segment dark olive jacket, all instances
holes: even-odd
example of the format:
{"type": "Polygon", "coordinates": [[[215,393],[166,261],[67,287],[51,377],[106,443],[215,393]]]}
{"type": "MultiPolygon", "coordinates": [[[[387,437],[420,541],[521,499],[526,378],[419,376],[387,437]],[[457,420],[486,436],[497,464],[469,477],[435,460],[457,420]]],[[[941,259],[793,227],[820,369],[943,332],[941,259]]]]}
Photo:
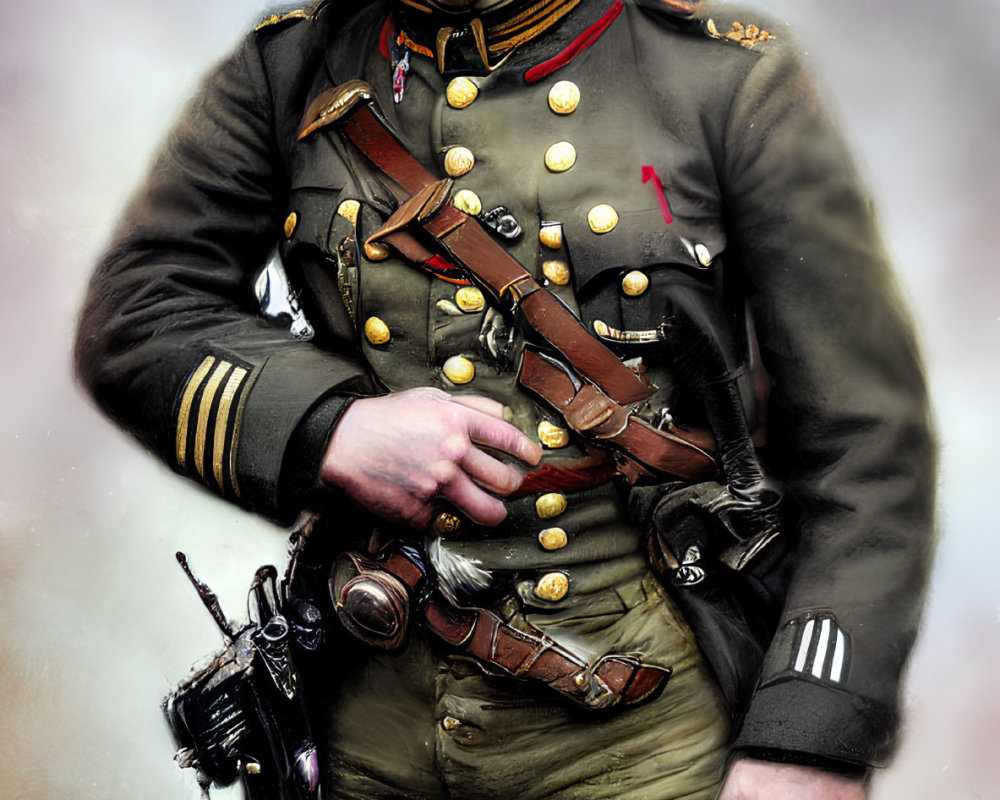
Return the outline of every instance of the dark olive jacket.
{"type": "MultiPolygon", "coordinates": [[[[476,190],[485,208],[508,205],[526,232],[510,251],[527,266],[545,260],[536,235],[543,220],[561,222],[573,281],[565,291],[590,326],[596,318],[620,330],[654,329],[670,317],[657,290],[683,275],[729,292],[748,304],[769,386],[766,463],[795,503],[798,550],[779,624],[752,697],[746,699],[736,746],[776,758],[865,766],[885,762],[897,727],[899,678],[915,634],[931,549],[934,458],[923,379],[910,321],[902,309],[870,206],[848,154],[802,70],[794,42],[749,11],[702,7],[692,16],[661,0],[585,0],[564,22],[519,50],[491,75],[475,77],[481,95],[467,109],[453,109],[443,99],[448,80],[416,54],[401,104],[392,102],[391,67],[379,47],[388,4],[331,1],[263,24],[211,73],[171,133],[97,269],[82,317],[78,343],[79,372],[101,406],[172,466],[230,500],[273,518],[287,518],[301,501],[302,459],[314,466],[331,427],[350,398],[420,384],[456,389],[441,372],[452,334],[464,341],[479,328],[447,307],[452,288],[397,261],[359,265],[361,293],[345,300],[336,266],[337,248],[352,231],[339,209],[344,200],[363,200],[362,219],[380,220],[390,211],[366,171],[331,131],[296,142],[304,112],[320,91],[353,77],[368,79],[396,132],[432,172],[442,175],[447,148],[462,144],[475,152],[476,166],[455,185],[476,190]],[[286,327],[263,318],[253,289],[256,276],[279,244],[317,334],[310,342],[291,337],[286,327]],[[559,79],[576,83],[582,100],[570,115],[548,109],[547,91],[559,79]],[[566,173],[547,170],[542,154],[557,140],[575,144],[576,162],[566,173]],[[587,212],[602,202],[617,210],[618,226],[600,235],[589,228],[587,212]],[[370,314],[385,319],[393,338],[375,345],[361,333],[370,314]],[[621,292],[622,275],[642,271],[652,287],[639,298],[621,292]],[[555,67],[538,79],[539,65],[555,67]]],[[[511,401],[513,378],[482,370],[470,388],[511,401]]]]}

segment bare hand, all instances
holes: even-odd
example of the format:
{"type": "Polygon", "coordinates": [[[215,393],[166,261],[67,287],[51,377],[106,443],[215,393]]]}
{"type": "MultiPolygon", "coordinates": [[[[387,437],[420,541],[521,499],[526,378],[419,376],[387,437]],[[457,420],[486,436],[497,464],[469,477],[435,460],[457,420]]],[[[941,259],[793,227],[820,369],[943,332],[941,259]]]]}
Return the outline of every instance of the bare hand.
{"type": "Polygon", "coordinates": [[[862,781],[809,767],[750,759],[740,759],[734,763],[730,770],[718,800],[865,800],[868,796],[866,786],[862,781]]]}
{"type": "Polygon", "coordinates": [[[477,444],[508,453],[527,465],[537,464],[541,457],[541,447],[503,419],[503,404],[483,397],[451,396],[434,388],[417,388],[384,396],[355,400],[337,424],[320,468],[320,481],[327,486],[339,487],[366,509],[386,519],[418,529],[426,527],[434,513],[436,501],[446,501],[475,522],[486,525],[496,525],[507,515],[503,502],[493,495],[505,496],[519,488],[525,470],[504,463],[483,451],[477,444]]]}

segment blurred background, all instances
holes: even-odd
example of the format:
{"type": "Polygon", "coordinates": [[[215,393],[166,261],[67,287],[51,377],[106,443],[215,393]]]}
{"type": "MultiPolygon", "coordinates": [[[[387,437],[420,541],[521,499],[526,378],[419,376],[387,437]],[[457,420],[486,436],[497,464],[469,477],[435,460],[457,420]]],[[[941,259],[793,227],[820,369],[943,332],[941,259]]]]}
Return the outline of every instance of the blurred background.
{"type": "MultiPolygon", "coordinates": [[[[87,274],[160,138],[203,72],[264,15],[262,0],[116,0],[54,0],[6,6],[0,33],[0,384],[0,794],[7,798],[197,798],[193,774],[176,768],[158,702],[195,662],[221,644],[217,631],[173,559],[175,550],[185,550],[199,575],[216,589],[229,616],[243,616],[246,587],[257,565],[284,562],[284,533],[218,501],[171,474],[97,414],[73,384],[68,361],[74,322],[87,274]]],[[[1000,247],[1000,61],[995,0],[916,3],[902,0],[771,0],[757,5],[793,28],[875,191],[887,238],[921,329],[937,410],[942,446],[940,549],[924,629],[906,680],[907,727],[897,759],[875,782],[874,800],[980,800],[1000,797],[1000,690],[995,673],[1000,662],[1000,524],[996,482],[1000,283],[995,264],[1000,247]]]]}

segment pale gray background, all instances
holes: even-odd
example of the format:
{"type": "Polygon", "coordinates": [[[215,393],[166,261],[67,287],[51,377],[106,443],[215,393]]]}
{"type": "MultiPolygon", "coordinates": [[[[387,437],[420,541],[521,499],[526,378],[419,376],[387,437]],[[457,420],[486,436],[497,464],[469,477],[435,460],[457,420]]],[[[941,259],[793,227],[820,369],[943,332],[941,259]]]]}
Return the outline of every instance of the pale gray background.
{"type": "MultiPolygon", "coordinates": [[[[261,0],[4,2],[0,36],[0,212],[2,395],[0,402],[0,636],[0,796],[7,798],[194,798],[192,775],[175,769],[158,701],[197,659],[219,645],[218,635],[173,560],[174,550],[185,549],[201,575],[218,589],[227,612],[240,615],[246,584],[258,564],[283,560],[283,533],[222,504],[169,473],[90,408],[70,380],[68,351],[83,284],[123,202],[165,129],[205,68],[225,52],[261,14],[261,0]]],[[[999,554],[996,465],[997,349],[1000,313],[994,258],[1000,244],[997,2],[775,0],[761,5],[793,25],[873,184],[906,291],[920,320],[940,423],[943,454],[940,554],[926,624],[907,682],[908,719],[905,740],[894,766],[877,780],[875,799],[945,800],[1000,797],[999,728],[1000,596],[994,576],[999,554]]]]}

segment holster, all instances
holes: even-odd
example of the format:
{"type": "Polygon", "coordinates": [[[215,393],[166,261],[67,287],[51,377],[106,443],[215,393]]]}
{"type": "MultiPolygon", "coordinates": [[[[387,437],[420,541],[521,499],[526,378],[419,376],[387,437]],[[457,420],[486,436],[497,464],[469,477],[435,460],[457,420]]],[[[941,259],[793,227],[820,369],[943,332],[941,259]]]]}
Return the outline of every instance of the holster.
{"type": "MultiPolygon", "coordinates": [[[[774,538],[756,558],[736,570],[719,556],[735,545],[742,546],[732,530],[744,524],[739,511],[733,512],[728,488],[714,481],[698,484],[632,488],[629,513],[646,534],[650,563],[680,607],[718,681],[724,699],[734,718],[739,716],[758,679],[765,652],[775,632],[784,601],[792,544],[787,534],[774,538]]],[[[753,538],[753,522],[747,540],[753,538]]]]}

